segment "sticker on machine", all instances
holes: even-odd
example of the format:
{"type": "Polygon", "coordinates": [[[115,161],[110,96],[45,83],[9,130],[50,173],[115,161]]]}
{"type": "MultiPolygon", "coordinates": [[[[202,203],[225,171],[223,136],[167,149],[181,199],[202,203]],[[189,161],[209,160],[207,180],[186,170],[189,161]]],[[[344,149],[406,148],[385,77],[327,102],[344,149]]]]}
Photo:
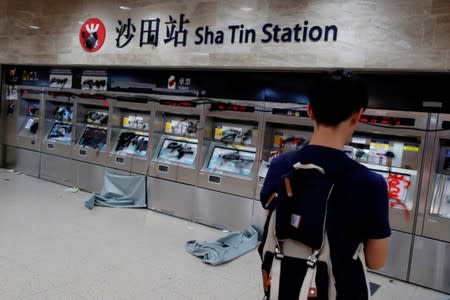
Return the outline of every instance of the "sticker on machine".
{"type": "Polygon", "coordinates": [[[53,69],[50,71],[49,82],[49,87],[62,88],[60,89],[67,88],[72,88],[72,71],[69,69],[53,69]]]}
{"type": "Polygon", "coordinates": [[[107,85],[108,81],[107,74],[106,70],[85,70],[82,72],[81,81],[81,87],[83,90],[102,91],[106,91],[107,89],[107,85]]]}

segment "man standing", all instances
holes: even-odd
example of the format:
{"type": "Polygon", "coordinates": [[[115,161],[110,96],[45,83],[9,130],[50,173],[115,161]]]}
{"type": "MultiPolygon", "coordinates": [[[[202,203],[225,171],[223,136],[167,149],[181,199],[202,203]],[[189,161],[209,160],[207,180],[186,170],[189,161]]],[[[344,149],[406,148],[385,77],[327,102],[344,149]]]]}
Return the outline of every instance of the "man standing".
{"type": "MultiPolygon", "coordinates": [[[[388,204],[387,187],[383,178],[350,158],[343,152],[344,146],[350,139],[362,114],[368,103],[367,89],[362,80],[350,72],[337,70],[326,74],[317,79],[310,88],[309,95],[308,114],[314,125],[314,131],[310,142],[300,150],[284,154],[272,160],[261,194],[261,203],[270,211],[276,207],[277,201],[273,196],[277,189],[277,185],[281,176],[293,170],[293,165],[297,162],[304,164],[314,164],[321,167],[334,183],[334,188],[329,201],[326,227],[335,282],[337,299],[348,300],[359,299],[364,300],[369,298],[363,262],[354,258],[355,251],[362,242],[364,244],[365,264],[373,270],[384,266],[387,255],[387,239],[391,233],[388,218],[388,204]]],[[[263,271],[269,271],[270,267],[263,261],[263,271]]],[[[266,277],[266,288],[269,281],[266,277]]]]}

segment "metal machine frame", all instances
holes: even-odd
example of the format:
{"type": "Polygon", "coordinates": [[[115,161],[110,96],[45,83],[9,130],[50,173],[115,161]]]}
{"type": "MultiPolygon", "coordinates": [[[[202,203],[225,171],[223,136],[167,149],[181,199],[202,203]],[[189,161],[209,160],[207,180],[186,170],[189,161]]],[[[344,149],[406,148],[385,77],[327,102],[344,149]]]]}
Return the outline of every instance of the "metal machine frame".
{"type": "MultiPolygon", "coordinates": [[[[398,125],[386,124],[371,124],[371,119],[366,123],[360,122],[357,126],[356,131],[353,137],[358,137],[358,134],[367,133],[376,135],[398,137],[400,140],[406,137],[418,138],[420,141],[417,157],[417,168],[415,172],[407,170],[392,167],[392,172],[402,172],[414,177],[411,181],[413,183],[408,187],[408,192],[412,201],[412,207],[408,218],[403,209],[389,208],[389,219],[392,230],[392,235],[390,239],[388,258],[385,267],[377,272],[404,280],[407,280],[408,274],[408,268],[410,260],[410,252],[412,245],[414,222],[414,215],[418,208],[420,196],[420,188],[423,170],[423,158],[425,151],[425,142],[426,134],[425,132],[428,127],[429,113],[399,111],[379,110],[368,109],[362,115],[383,118],[406,118],[415,120],[414,125],[398,125]]],[[[389,168],[385,166],[377,166],[370,163],[365,165],[375,170],[388,172],[389,168]]]]}
{"type": "Polygon", "coordinates": [[[42,125],[38,123],[42,121],[42,88],[38,87],[17,86],[18,99],[14,103],[15,107],[12,115],[8,115],[5,119],[5,127],[6,131],[5,140],[6,145],[5,154],[5,167],[19,171],[31,176],[39,177],[40,149],[40,142],[42,125]],[[34,109],[29,104],[38,104],[39,108],[39,113],[32,116],[28,114],[30,109],[34,109]],[[35,133],[30,135],[28,132],[35,123],[31,123],[30,120],[38,118],[37,128],[35,133]]]}
{"type": "Polygon", "coordinates": [[[18,92],[19,87],[15,86],[14,88],[17,94],[17,99],[13,100],[7,99],[6,92],[6,87],[2,93],[4,101],[3,100],[2,105],[3,112],[2,114],[3,118],[2,127],[4,130],[3,141],[6,145],[13,146],[17,146],[17,120],[18,96],[19,90],[18,92]]]}
{"type": "Polygon", "coordinates": [[[75,103],[75,99],[67,94],[64,95],[60,93],[60,89],[50,89],[45,89],[43,101],[42,112],[44,126],[43,131],[41,144],[40,173],[40,177],[44,179],[65,185],[72,186],[75,184],[74,171],[74,163],[72,159],[72,150],[74,141],[75,121],[74,115],[75,103]],[[72,107],[72,116],[70,121],[66,120],[57,120],[55,116],[55,109],[59,107],[72,107]],[[55,126],[60,126],[65,135],[67,128],[71,128],[69,141],[55,139],[49,138],[50,132],[57,129],[55,126]]]}
{"type": "Polygon", "coordinates": [[[18,147],[35,151],[40,151],[40,143],[42,131],[42,88],[35,88],[31,87],[29,88],[19,87],[18,111],[19,115],[17,115],[17,127],[16,144],[18,147]],[[30,127],[28,126],[31,119],[37,118],[33,116],[26,116],[26,113],[34,108],[30,108],[30,104],[38,104],[39,106],[38,123],[39,121],[37,130],[35,134],[29,135],[28,133],[33,125],[30,127]]]}
{"type": "Polygon", "coordinates": [[[183,101],[191,101],[192,98],[177,96],[158,96],[162,100],[170,101],[165,105],[159,103],[155,103],[152,133],[152,158],[150,162],[149,175],[147,179],[148,193],[148,207],[169,214],[192,220],[194,217],[194,212],[195,202],[197,198],[197,191],[196,187],[202,146],[204,115],[204,109],[202,105],[193,105],[196,107],[190,107],[182,106],[183,101]],[[162,162],[158,157],[166,139],[173,137],[177,141],[189,143],[193,137],[197,142],[194,161],[191,165],[186,165],[180,162],[163,160],[162,162]],[[173,130],[171,126],[167,121],[172,118],[181,121],[187,119],[193,119],[197,120],[197,130],[194,137],[190,135],[185,137],[181,134],[173,134],[169,132],[173,130]]]}
{"type": "Polygon", "coordinates": [[[440,161],[445,154],[440,152],[446,148],[441,148],[441,140],[450,141],[450,129],[448,126],[450,122],[450,114],[440,114],[432,113],[430,119],[430,131],[427,135],[427,154],[424,158],[424,172],[421,195],[421,199],[417,215],[416,227],[411,259],[411,268],[409,274],[409,281],[445,292],[450,294],[450,266],[449,262],[450,252],[450,218],[430,213],[432,209],[435,192],[436,178],[438,167],[438,163],[445,163],[440,161]],[[444,121],[448,125],[443,127],[444,121]],[[436,266],[432,269],[428,266],[436,266]]]}
{"type": "Polygon", "coordinates": [[[109,153],[108,135],[110,134],[110,118],[109,99],[82,98],[78,97],[76,99],[76,106],[74,112],[74,119],[76,123],[74,144],[72,150],[72,157],[74,165],[75,175],[75,184],[82,189],[91,192],[100,192],[103,185],[103,181],[104,175],[107,169],[107,153],[109,153]],[[85,130],[88,125],[85,118],[88,111],[102,111],[108,113],[108,123],[100,127],[107,130],[106,143],[102,149],[94,149],[80,146],[79,143],[82,136],[85,130]]]}
{"type": "Polygon", "coordinates": [[[71,106],[73,114],[76,105],[74,98],[67,95],[62,96],[57,94],[52,94],[52,92],[58,92],[48,89],[44,95],[43,112],[45,125],[44,130],[42,137],[42,147],[41,145],[42,152],[50,154],[54,154],[65,157],[71,157],[72,151],[72,145],[74,138],[74,131],[72,129],[69,142],[64,142],[54,139],[48,138],[49,132],[54,124],[55,123],[68,124],[74,129],[75,127],[74,118],[72,113],[72,120],[70,121],[59,121],[55,120],[54,115],[54,109],[59,106],[71,106]]]}
{"type": "Polygon", "coordinates": [[[249,101],[238,101],[215,99],[220,105],[224,103],[233,107],[231,110],[211,110],[212,103],[205,107],[205,133],[203,147],[203,156],[202,167],[199,173],[197,204],[194,213],[194,220],[220,228],[234,229],[243,228],[251,224],[257,180],[257,176],[261,154],[260,146],[263,135],[263,105],[257,102],[249,101]],[[216,147],[224,147],[231,150],[242,151],[247,151],[249,146],[255,149],[255,157],[250,174],[246,176],[208,168],[216,147]],[[231,143],[227,146],[223,142],[219,142],[215,139],[217,126],[238,127],[251,132],[253,140],[250,145],[238,145],[231,143]],[[245,106],[256,108],[254,112],[245,111],[245,106]],[[257,133],[251,128],[256,128],[257,133]]]}
{"type": "Polygon", "coordinates": [[[260,202],[260,193],[263,186],[267,169],[271,154],[270,152],[274,142],[274,134],[281,130],[284,133],[296,135],[300,133],[308,140],[310,139],[313,129],[313,125],[306,112],[306,106],[290,103],[281,103],[265,102],[264,123],[264,130],[263,139],[261,139],[259,147],[261,149],[261,163],[259,167],[258,178],[252,217],[252,224],[256,226],[259,232],[262,233],[264,224],[266,219],[266,214],[260,202]]]}
{"type": "MultiPolygon", "coordinates": [[[[110,105],[111,127],[109,138],[109,151],[107,159],[107,164],[110,168],[119,169],[128,172],[143,175],[147,175],[150,155],[151,155],[152,143],[150,134],[152,129],[154,110],[154,103],[132,102],[133,97],[138,98],[142,98],[142,95],[137,96],[127,95],[127,99],[119,100],[112,100],[110,105]],[[119,135],[124,132],[128,132],[146,135],[148,139],[147,149],[144,157],[129,153],[120,153],[115,150],[119,139],[119,135]],[[122,113],[123,112],[133,113],[142,117],[147,128],[138,128],[124,127],[122,113]]],[[[118,94],[114,96],[120,96],[118,94]]]]}

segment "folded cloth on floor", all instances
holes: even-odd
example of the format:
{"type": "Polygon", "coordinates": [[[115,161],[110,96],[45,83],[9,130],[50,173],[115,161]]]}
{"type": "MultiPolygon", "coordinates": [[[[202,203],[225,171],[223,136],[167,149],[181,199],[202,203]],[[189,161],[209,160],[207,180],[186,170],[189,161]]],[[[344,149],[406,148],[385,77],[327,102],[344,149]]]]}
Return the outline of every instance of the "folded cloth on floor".
{"type": "Polygon", "coordinates": [[[186,243],[186,251],[195,256],[203,257],[203,262],[212,265],[219,265],[232,260],[256,248],[258,241],[258,234],[256,230],[253,226],[250,226],[243,231],[239,232],[233,232],[222,238],[212,241],[201,241],[191,240],[186,243]]]}
{"type": "Polygon", "coordinates": [[[91,210],[96,205],[112,207],[135,208],[146,207],[145,177],[136,175],[135,176],[106,173],[104,177],[104,184],[100,194],[95,193],[91,194],[90,198],[85,202],[85,206],[91,210]]]}

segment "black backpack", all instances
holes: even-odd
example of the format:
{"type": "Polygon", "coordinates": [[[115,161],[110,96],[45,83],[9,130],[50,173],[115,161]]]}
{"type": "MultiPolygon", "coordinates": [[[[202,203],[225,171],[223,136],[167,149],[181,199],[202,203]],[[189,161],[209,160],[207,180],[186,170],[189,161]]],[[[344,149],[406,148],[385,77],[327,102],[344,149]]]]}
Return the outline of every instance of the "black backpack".
{"type": "MultiPolygon", "coordinates": [[[[326,227],[328,203],[333,190],[334,184],[321,167],[313,164],[302,164],[298,162],[293,166],[294,170],[282,176],[277,186],[277,191],[266,203],[262,203],[264,207],[273,207],[267,218],[264,230],[263,241],[259,248],[262,259],[263,282],[266,299],[299,300],[315,299],[320,300],[336,300],[336,292],[326,227]]],[[[365,267],[365,261],[361,243],[355,253],[353,259],[360,259],[365,267]]]]}

